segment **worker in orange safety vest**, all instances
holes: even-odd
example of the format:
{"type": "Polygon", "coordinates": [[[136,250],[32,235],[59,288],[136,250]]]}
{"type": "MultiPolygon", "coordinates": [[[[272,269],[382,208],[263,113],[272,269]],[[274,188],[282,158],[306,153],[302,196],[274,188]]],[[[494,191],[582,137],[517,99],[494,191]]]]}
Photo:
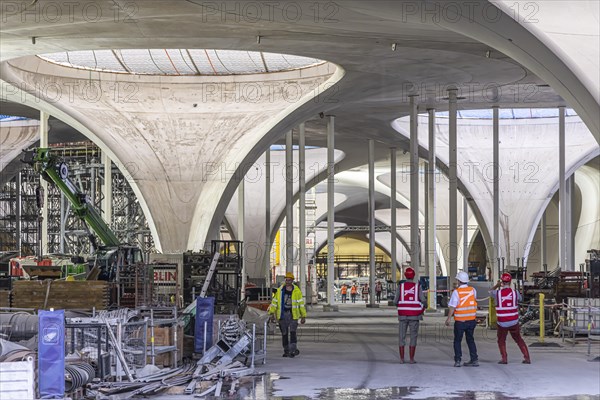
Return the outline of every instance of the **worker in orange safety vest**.
{"type": "Polygon", "coordinates": [[[351,288],[351,299],[352,303],[354,303],[356,302],[356,298],[358,290],[356,282],[355,284],[354,282],[351,288]]]}
{"type": "Polygon", "coordinates": [[[470,361],[462,364],[463,366],[479,367],[477,350],[474,338],[474,332],[476,325],[476,312],[477,308],[476,291],[473,287],[468,287],[469,278],[466,272],[462,271],[457,274],[455,279],[459,282],[459,287],[453,291],[448,305],[449,309],[449,313],[445,324],[449,326],[451,318],[454,317],[454,367],[461,367],[462,349],[461,346],[463,334],[465,335],[470,355],[470,361]]]}
{"type": "Polygon", "coordinates": [[[341,298],[342,303],[346,303],[347,299],[347,294],[348,286],[344,283],[341,287],[341,292],[342,300],[341,298]]]}
{"type": "Polygon", "coordinates": [[[518,308],[518,304],[521,298],[519,293],[514,289],[510,287],[512,276],[508,273],[503,273],[500,280],[490,289],[490,296],[495,299],[497,320],[497,341],[501,356],[501,360],[497,363],[502,364],[507,364],[506,337],[509,332],[521,351],[524,357],[522,363],[527,364],[531,363],[530,357],[527,345],[521,336],[520,331],[518,308]]]}

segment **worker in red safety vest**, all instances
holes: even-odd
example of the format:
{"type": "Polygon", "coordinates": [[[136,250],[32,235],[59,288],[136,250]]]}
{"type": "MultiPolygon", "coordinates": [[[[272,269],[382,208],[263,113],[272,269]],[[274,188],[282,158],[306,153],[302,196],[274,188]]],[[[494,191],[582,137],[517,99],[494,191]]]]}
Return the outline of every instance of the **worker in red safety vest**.
{"type": "Polygon", "coordinates": [[[474,331],[476,327],[476,312],[477,308],[476,291],[473,287],[468,287],[469,277],[465,271],[459,271],[455,278],[459,283],[459,287],[453,291],[448,304],[449,312],[445,325],[449,326],[451,318],[454,317],[454,353],[455,367],[461,367],[462,350],[462,339],[464,333],[470,354],[470,361],[462,364],[463,366],[479,367],[477,349],[474,338],[474,331]]]}
{"type": "Polygon", "coordinates": [[[400,363],[404,363],[405,349],[405,339],[408,328],[410,328],[410,341],[409,345],[410,359],[411,364],[417,363],[414,358],[416,349],[419,326],[420,320],[423,319],[422,315],[424,311],[426,299],[419,283],[414,282],[415,273],[414,269],[408,267],[404,273],[406,280],[401,282],[398,287],[394,302],[397,306],[399,325],[399,347],[400,363]]]}
{"type": "Polygon", "coordinates": [[[527,345],[521,336],[520,331],[518,308],[518,304],[521,299],[520,294],[514,289],[510,287],[512,278],[510,273],[503,273],[500,280],[490,289],[490,296],[495,299],[497,320],[497,341],[501,356],[501,360],[497,363],[502,364],[507,364],[506,337],[509,332],[521,351],[524,358],[522,363],[527,364],[531,363],[530,357],[527,345]]]}

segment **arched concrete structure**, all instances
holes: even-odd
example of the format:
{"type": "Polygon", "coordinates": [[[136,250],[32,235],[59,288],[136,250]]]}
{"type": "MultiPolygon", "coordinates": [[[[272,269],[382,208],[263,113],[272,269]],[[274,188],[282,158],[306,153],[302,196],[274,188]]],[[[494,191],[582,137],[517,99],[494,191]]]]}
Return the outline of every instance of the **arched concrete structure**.
{"type": "MultiPolygon", "coordinates": [[[[501,175],[500,216],[501,236],[499,242],[500,256],[511,257],[507,264],[512,266],[516,257],[527,257],[533,234],[543,211],[552,195],[558,188],[558,139],[557,118],[536,118],[532,119],[506,119],[500,121],[500,167],[501,175]],[[551,149],[556,149],[555,157],[549,156],[551,149]]],[[[459,119],[458,161],[460,180],[473,199],[488,231],[492,231],[493,216],[492,197],[493,190],[492,151],[492,120],[459,119]]],[[[566,169],[570,176],[577,168],[599,154],[600,150],[592,135],[578,117],[568,117],[566,125],[567,132],[566,169]]],[[[436,123],[437,148],[436,153],[439,160],[448,165],[448,127],[446,118],[437,118],[436,123]]],[[[428,117],[420,116],[419,144],[427,149],[428,117]]],[[[403,118],[394,122],[394,127],[404,135],[408,135],[408,118],[403,118]]]]}
{"type": "MultiPolygon", "coordinates": [[[[264,277],[264,258],[270,249],[272,242],[265,244],[265,215],[266,159],[263,154],[254,164],[247,173],[245,177],[245,196],[244,247],[245,251],[244,258],[247,274],[253,277],[264,277]]],[[[285,185],[286,180],[285,173],[286,167],[284,151],[271,151],[271,197],[270,201],[271,207],[271,226],[269,237],[278,225],[279,217],[285,215],[286,197],[285,190],[281,190],[285,185]]],[[[326,170],[326,149],[315,148],[306,150],[305,166],[306,172],[306,181],[309,182],[326,170]]],[[[237,215],[238,211],[238,192],[236,191],[229,204],[225,215],[234,237],[238,237],[237,215]]],[[[299,164],[295,161],[295,177],[293,183],[293,190],[294,196],[298,196],[299,182],[297,175],[299,164]]],[[[343,152],[335,150],[335,159],[338,163],[344,156],[343,152]]],[[[298,159],[298,151],[294,149],[293,153],[294,161],[298,159]]]]}
{"type": "Polygon", "coordinates": [[[89,72],[52,64],[35,56],[5,62],[2,75],[11,78],[12,83],[56,106],[91,130],[104,146],[110,148],[117,160],[135,160],[129,171],[158,249],[164,252],[181,252],[189,248],[203,248],[210,223],[220,203],[229,202],[222,198],[230,181],[254,146],[290,113],[319,94],[330,77],[341,77],[341,73],[335,74],[335,66],[327,63],[304,69],[276,73],[229,77],[214,76],[168,77],[137,76],[96,72],[90,81],[89,72]]]}

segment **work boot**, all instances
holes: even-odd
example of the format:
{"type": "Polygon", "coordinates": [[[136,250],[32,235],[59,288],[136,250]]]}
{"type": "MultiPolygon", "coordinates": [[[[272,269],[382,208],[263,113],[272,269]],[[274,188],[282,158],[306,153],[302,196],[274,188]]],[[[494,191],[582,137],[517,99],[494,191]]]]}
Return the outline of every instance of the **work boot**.
{"type": "Polygon", "coordinates": [[[411,346],[409,347],[410,359],[410,364],[415,364],[416,362],[414,358],[416,350],[416,346],[411,346]]]}
{"type": "Polygon", "coordinates": [[[461,367],[461,362],[460,360],[456,360],[454,364],[454,367],[461,367]]]}
{"type": "Polygon", "coordinates": [[[281,356],[284,357],[290,357],[290,353],[288,351],[284,351],[283,355],[281,356]]]}
{"type": "Polygon", "coordinates": [[[501,361],[498,362],[498,364],[507,364],[507,359],[506,342],[502,343],[498,343],[499,348],[501,355],[501,361]]]}
{"type": "Polygon", "coordinates": [[[527,364],[531,364],[530,356],[529,353],[527,345],[523,340],[522,342],[518,343],[520,349],[524,357],[524,359],[522,362],[522,363],[527,364]]]}
{"type": "Polygon", "coordinates": [[[404,346],[399,346],[400,363],[403,364],[404,362],[405,350],[404,346]]]}
{"type": "Polygon", "coordinates": [[[463,363],[464,366],[478,367],[479,365],[478,360],[471,360],[468,362],[463,363]]]}

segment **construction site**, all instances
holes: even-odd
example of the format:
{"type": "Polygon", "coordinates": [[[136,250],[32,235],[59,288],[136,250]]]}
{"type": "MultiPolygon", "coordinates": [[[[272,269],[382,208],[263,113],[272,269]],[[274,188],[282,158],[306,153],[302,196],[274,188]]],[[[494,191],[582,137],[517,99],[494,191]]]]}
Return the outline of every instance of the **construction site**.
{"type": "Polygon", "coordinates": [[[100,1],[69,2],[15,0],[0,5],[0,400],[51,399],[96,400],[212,398],[259,399],[600,399],[600,42],[598,1],[559,2],[329,1],[304,2],[100,1]]]}

